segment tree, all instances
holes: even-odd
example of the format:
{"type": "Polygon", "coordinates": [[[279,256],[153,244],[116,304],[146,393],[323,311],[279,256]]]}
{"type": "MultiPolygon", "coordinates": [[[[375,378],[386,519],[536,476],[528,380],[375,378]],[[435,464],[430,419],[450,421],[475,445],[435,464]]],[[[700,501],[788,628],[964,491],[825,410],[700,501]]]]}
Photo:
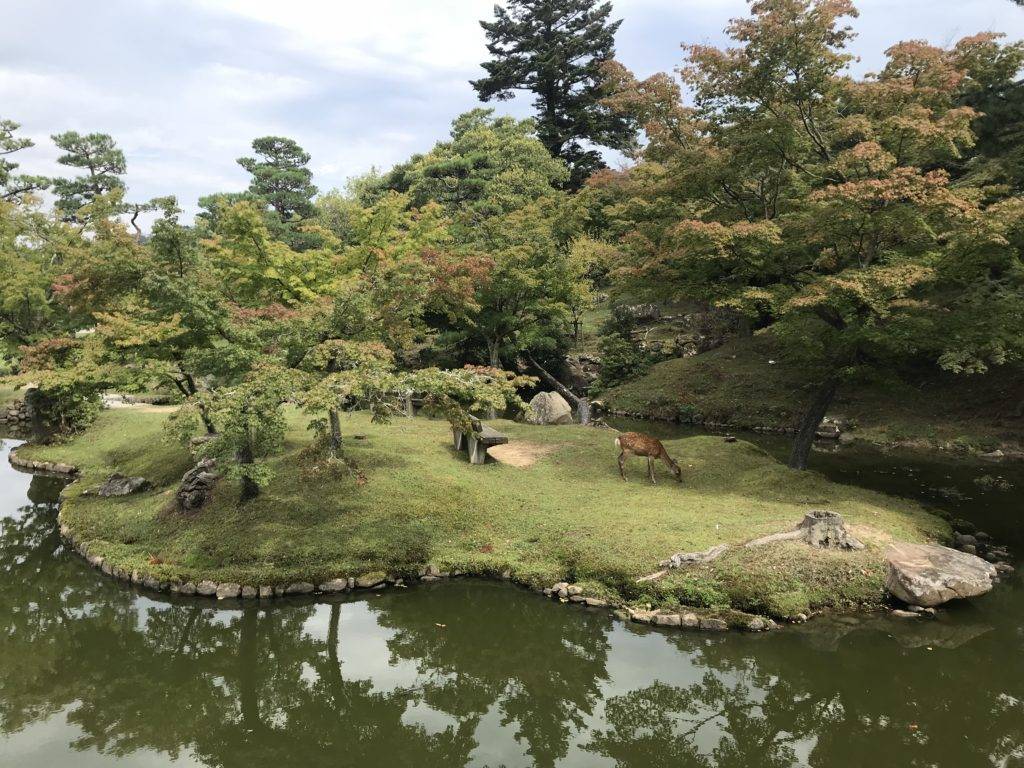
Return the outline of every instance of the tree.
{"type": "Polygon", "coordinates": [[[488,75],[471,83],[482,101],[511,99],[516,90],[527,90],[535,94],[538,137],[551,154],[564,160],[571,169],[567,187],[577,190],[593,171],[604,166],[599,153],[580,143],[589,142],[617,149],[630,148],[636,134],[633,125],[625,115],[612,113],[602,102],[602,64],[614,58],[614,35],[622,21],[610,21],[611,3],[594,0],[511,0],[506,6],[494,5],[495,21],[480,21],[488,40],[487,48],[492,58],[482,64],[488,75]]]}
{"type": "Polygon", "coordinates": [[[17,137],[16,133],[20,127],[18,123],[5,119],[0,119],[0,200],[17,200],[28,193],[47,188],[51,182],[44,177],[15,174],[18,164],[8,158],[15,153],[24,149],[34,146],[33,142],[25,137],[17,137]]]}
{"type": "MultiPolygon", "coordinates": [[[[952,247],[984,217],[975,190],[955,187],[942,165],[958,161],[974,142],[971,126],[977,112],[957,101],[964,71],[953,54],[917,41],[890,47],[883,71],[856,82],[845,72],[851,57],[844,49],[853,32],[841,21],[857,14],[851,3],[820,0],[763,0],[752,5],[752,18],[734,20],[727,31],[738,46],[726,50],[690,45],[682,80],[694,90],[694,107],[683,106],[680,87],[664,74],[639,83],[615,65],[607,69],[617,89],[611,103],[643,120],[649,140],[645,164],[622,179],[598,178],[615,202],[608,209],[612,220],[623,216],[626,263],[621,273],[634,284],[730,309],[770,332],[783,345],[785,362],[805,370],[812,391],[794,446],[790,466],[804,469],[814,434],[841,383],[853,383],[865,375],[890,374],[909,362],[934,354],[939,327],[950,323],[948,310],[937,300],[942,261],[961,257],[952,247]]],[[[984,283],[993,276],[977,268],[970,279],[984,283]]],[[[978,331],[979,323],[959,320],[978,331]]]]}
{"type": "Polygon", "coordinates": [[[215,459],[229,477],[237,478],[241,483],[240,501],[244,503],[256,497],[273,475],[265,460],[282,446],[286,424],[281,406],[294,390],[294,375],[271,362],[258,365],[238,384],[200,393],[185,403],[170,419],[167,426],[171,433],[187,444],[196,432],[200,421],[210,418],[217,432],[213,438],[200,443],[196,450],[198,457],[215,459]]]}
{"type": "Polygon", "coordinates": [[[964,182],[984,188],[988,196],[995,197],[1024,192],[1024,85],[1018,77],[1024,62],[1024,42],[1001,44],[1002,34],[982,33],[959,40],[952,50],[944,52],[962,75],[959,87],[959,102],[978,112],[973,127],[977,139],[974,149],[963,161],[951,169],[964,182]]]}
{"type": "Polygon", "coordinates": [[[237,162],[253,176],[248,191],[263,200],[275,211],[282,222],[289,222],[295,219],[306,219],[314,216],[315,210],[312,200],[318,190],[312,183],[312,172],[306,167],[311,157],[294,140],[283,137],[268,136],[255,139],[251,144],[256,157],[239,158],[237,162]]]}
{"type": "Polygon", "coordinates": [[[374,421],[386,423],[397,410],[402,385],[394,373],[394,355],[384,344],[376,342],[329,339],[317,345],[303,358],[303,367],[315,375],[310,384],[299,396],[299,403],[310,414],[327,413],[327,421],[316,420],[309,426],[326,439],[331,459],[341,458],[342,438],[339,412],[343,408],[360,407],[371,412],[374,421]]]}
{"type": "Polygon", "coordinates": [[[97,133],[83,135],[72,131],[51,136],[58,148],[64,152],[56,162],[71,168],[84,169],[85,175],[69,178],[58,178],[53,180],[53,190],[57,197],[55,205],[67,221],[80,222],[80,209],[91,203],[98,197],[119,190],[123,191],[125,186],[121,177],[127,172],[124,154],[109,135],[97,133]]]}
{"type": "Polygon", "coordinates": [[[569,177],[564,162],[550,155],[538,139],[534,122],[505,116],[495,117],[491,109],[474,109],[453,120],[450,141],[440,142],[427,154],[413,159],[401,169],[401,180],[391,179],[390,183],[406,192],[410,206],[421,207],[432,201],[440,204],[458,226],[473,229],[485,218],[514,211],[540,197],[550,197],[569,177]]]}
{"type": "MultiPolygon", "coordinates": [[[[515,365],[518,353],[529,348],[541,356],[559,351],[568,339],[567,302],[572,297],[569,247],[577,228],[577,218],[566,193],[557,186],[568,177],[564,162],[550,155],[535,135],[533,122],[493,116],[492,110],[476,109],[454,120],[451,140],[437,144],[429,153],[413,160],[402,169],[401,182],[409,205],[419,207],[421,219],[428,216],[430,203],[439,204],[448,219],[445,235],[430,243],[432,268],[447,275],[446,285],[471,289],[453,291],[459,300],[443,302],[444,307],[432,318],[440,332],[438,348],[458,351],[443,362],[475,360],[497,368],[515,365]]],[[[383,205],[386,198],[380,198],[374,209],[383,205]]]]}

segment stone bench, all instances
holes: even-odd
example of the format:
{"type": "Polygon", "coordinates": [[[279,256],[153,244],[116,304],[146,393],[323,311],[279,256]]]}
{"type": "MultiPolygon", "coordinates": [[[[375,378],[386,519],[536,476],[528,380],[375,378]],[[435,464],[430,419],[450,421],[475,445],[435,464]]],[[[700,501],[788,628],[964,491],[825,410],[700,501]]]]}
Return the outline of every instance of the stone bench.
{"type": "Polygon", "coordinates": [[[508,444],[509,438],[505,435],[498,432],[492,428],[482,424],[476,419],[472,419],[472,431],[466,432],[453,428],[453,436],[454,446],[457,451],[468,450],[469,461],[473,464],[485,464],[487,457],[487,448],[497,445],[508,444]]]}

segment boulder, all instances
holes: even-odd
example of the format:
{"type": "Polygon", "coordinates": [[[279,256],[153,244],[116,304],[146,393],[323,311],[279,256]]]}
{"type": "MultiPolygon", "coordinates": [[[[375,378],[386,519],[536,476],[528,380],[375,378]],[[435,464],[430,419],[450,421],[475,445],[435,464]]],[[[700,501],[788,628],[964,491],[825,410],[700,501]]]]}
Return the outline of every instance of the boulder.
{"type": "Polygon", "coordinates": [[[318,590],[325,593],[333,593],[345,591],[348,586],[348,582],[347,578],[338,578],[329,580],[319,585],[318,590]]]}
{"type": "Polygon", "coordinates": [[[150,489],[151,483],[143,477],[129,477],[115,472],[102,484],[91,491],[96,495],[103,497],[124,496],[150,489]]]}
{"type": "Polygon", "coordinates": [[[215,592],[217,599],[229,599],[239,597],[242,588],[240,584],[234,583],[220,583],[217,587],[215,592]]]}
{"type": "Polygon", "coordinates": [[[214,459],[203,459],[183,475],[176,497],[177,506],[179,511],[184,514],[192,514],[199,511],[207,502],[215,484],[220,477],[214,471],[215,463],[214,459]]]}
{"type": "Polygon", "coordinates": [[[568,402],[558,392],[540,392],[530,402],[527,417],[529,423],[541,425],[552,425],[569,424],[573,422],[572,409],[568,402]]]}
{"type": "Polygon", "coordinates": [[[892,595],[910,605],[933,607],[954,599],[968,598],[990,592],[997,575],[996,567],[977,556],[938,545],[899,543],[891,546],[887,555],[888,567],[886,587],[892,595]]]}
{"type": "Polygon", "coordinates": [[[700,351],[700,340],[698,334],[681,334],[676,336],[673,342],[673,351],[676,356],[685,358],[697,355],[700,351]]]}
{"type": "Polygon", "coordinates": [[[842,416],[833,416],[824,416],[816,431],[816,437],[823,439],[839,439],[843,433],[847,432],[851,428],[851,424],[850,420],[842,416]]]}

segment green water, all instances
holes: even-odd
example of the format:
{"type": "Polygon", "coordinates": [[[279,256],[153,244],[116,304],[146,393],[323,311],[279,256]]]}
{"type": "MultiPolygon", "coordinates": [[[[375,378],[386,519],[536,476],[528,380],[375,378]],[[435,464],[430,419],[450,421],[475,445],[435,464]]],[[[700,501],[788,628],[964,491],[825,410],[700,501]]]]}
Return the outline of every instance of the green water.
{"type": "MultiPolygon", "coordinates": [[[[602,611],[564,607],[508,585],[462,581],[335,599],[285,601],[227,611],[208,600],[173,599],[131,591],[105,578],[64,550],[56,531],[56,481],[13,472],[3,455],[0,466],[0,766],[274,766],[737,766],[1024,766],[1024,594],[1018,577],[985,598],[943,613],[936,621],[835,617],[765,635],[706,635],[664,631],[621,623],[602,611]]],[[[870,453],[814,456],[819,468],[838,479],[930,497],[963,516],[973,513],[1006,540],[1023,522],[1015,492],[980,492],[972,480],[987,469],[907,462],[870,453]]]]}

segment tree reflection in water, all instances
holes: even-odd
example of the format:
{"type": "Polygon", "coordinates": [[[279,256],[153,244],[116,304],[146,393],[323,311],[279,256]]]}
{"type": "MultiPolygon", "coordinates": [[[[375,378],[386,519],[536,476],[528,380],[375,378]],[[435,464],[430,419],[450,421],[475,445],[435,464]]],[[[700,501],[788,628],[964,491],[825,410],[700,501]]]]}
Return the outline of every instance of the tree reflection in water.
{"type": "MultiPolygon", "coordinates": [[[[64,550],[55,530],[54,482],[35,477],[0,521],[0,698],[0,760],[17,743],[22,765],[40,766],[71,762],[82,750],[112,761],[144,750],[169,760],[185,756],[205,766],[459,766],[463,765],[756,766],[1024,766],[1024,621],[1019,588],[928,625],[902,625],[886,619],[842,620],[769,636],[706,636],[654,631],[613,622],[607,613],[568,609],[504,585],[457,582],[331,602],[290,602],[233,611],[203,600],[172,600],[137,594],[103,577],[64,550]],[[16,741],[38,722],[51,725],[62,738],[37,745],[16,741]]],[[[2,480],[26,484],[4,467],[2,480]]]]}

